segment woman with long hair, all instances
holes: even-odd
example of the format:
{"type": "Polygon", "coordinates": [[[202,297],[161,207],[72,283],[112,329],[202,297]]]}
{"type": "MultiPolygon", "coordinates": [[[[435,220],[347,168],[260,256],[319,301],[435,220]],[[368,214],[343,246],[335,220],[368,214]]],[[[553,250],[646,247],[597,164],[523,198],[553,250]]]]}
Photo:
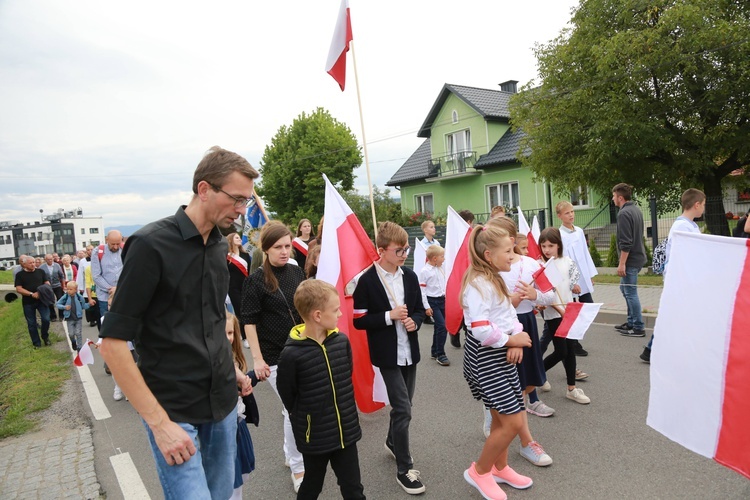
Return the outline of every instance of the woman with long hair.
{"type": "Polygon", "coordinates": [[[309,247],[309,243],[314,239],[314,235],[312,233],[312,225],[309,219],[301,219],[298,224],[296,235],[292,242],[295,252],[295,258],[300,268],[305,269],[305,265],[308,254],[309,247]]]}
{"type": "MultiPolygon", "coordinates": [[[[239,319],[242,303],[242,287],[245,280],[249,274],[251,259],[248,253],[243,250],[241,237],[238,233],[234,232],[226,236],[228,247],[227,261],[230,277],[228,293],[233,310],[239,319]]],[[[241,325],[242,342],[245,348],[249,348],[244,329],[241,325]]]]}
{"type": "MultiPolygon", "coordinates": [[[[260,235],[260,245],[265,257],[262,265],[245,280],[242,292],[242,321],[253,359],[254,372],[260,381],[268,379],[278,397],[276,378],[279,357],[292,328],[302,321],[294,306],[294,295],[298,286],[306,278],[301,267],[289,263],[292,251],[292,234],[286,226],[279,222],[271,221],[263,226],[260,235]]],[[[304,465],[301,453],[297,450],[287,409],[283,408],[282,412],[284,420],[284,454],[292,473],[292,479],[295,492],[300,488],[304,474],[304,465]]]]}

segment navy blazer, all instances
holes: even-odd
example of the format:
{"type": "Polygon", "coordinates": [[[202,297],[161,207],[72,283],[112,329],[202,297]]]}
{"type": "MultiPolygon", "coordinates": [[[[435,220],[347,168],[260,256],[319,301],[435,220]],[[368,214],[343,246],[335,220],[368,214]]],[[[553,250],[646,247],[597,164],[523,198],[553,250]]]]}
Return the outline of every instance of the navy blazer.
{"type": "MultiPolygon", "coordinates": [[[[375,264],[362,274],[353,295],[355,313],[353,323],[355,328],[366,331],[371,361],[374,366],[386,368],[390,368],[398,366],[397,360],[398,344],[395,324],[386,325],[385,313],[392,309],[387,293],[379,277],[375,264]],[[366,311],[362,314],[357,314],[358,311],[366,311]]],[[[420,362],[420,354],[418,340],[418,331],[425,317],[425,311],[422,300],[418,277],[410,268],[401,267],[403,274],[404,296],[404,303],[407,307],[409,317],[415,322],[417,329],[407,333],[411,349],[412,364],[420,362]]]]}

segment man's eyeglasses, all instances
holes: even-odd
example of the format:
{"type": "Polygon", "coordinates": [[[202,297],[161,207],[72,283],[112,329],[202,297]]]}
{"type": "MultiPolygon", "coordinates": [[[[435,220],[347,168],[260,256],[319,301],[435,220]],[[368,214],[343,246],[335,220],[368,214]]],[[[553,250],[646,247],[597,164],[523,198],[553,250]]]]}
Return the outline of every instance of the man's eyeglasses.
{"type": "Polygon", "coordinates": [[[225,191],[219,187],[212,184],[208,184],[214,189],[223,193],[234,200],[234,207],[237,208],[245,206],[249,204],[253,197],[250,198],[238,197],[230,194],[225,191]]]}
{"type": "Polygon", "coordinates": [[[410,246],[405,246],[407,247],[399,248],[390,248],[387,250],[393,250],[396,256],[399,257],[404,257],[409,255],[410,251],[410,246]]]}

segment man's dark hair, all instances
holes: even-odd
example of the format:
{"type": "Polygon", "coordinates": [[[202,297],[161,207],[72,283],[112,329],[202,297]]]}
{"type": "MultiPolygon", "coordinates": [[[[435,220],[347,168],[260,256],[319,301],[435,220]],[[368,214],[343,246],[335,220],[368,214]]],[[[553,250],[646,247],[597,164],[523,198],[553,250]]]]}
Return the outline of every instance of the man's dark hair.
{"type": "Polygon", "coordinates": [[[623,197],[627,201],[631,200],[632,194],[632,186],[625,183],[619,183],[612,188],[612,192],[623,197]]]}
{"type": "Polygon", "coordinates": [[[238,172],[248,178],[253,180],[259,177],[259,173],[253,168],[247,160],[238,154],[224,149],[216,146],[209,149],[197,167],[194,174],[192,189],[196,195],[198,191],[198,185],[201,181],[205,181],[213,187],[222,187],[227,177],[234,172],[238,172]]]}
{"type": "Polygon", "coordinates": [[[474,220],[474,214],[469,210],[462,210],[458,212],[458,215],[469,224],[473,224],[474,220]]]}

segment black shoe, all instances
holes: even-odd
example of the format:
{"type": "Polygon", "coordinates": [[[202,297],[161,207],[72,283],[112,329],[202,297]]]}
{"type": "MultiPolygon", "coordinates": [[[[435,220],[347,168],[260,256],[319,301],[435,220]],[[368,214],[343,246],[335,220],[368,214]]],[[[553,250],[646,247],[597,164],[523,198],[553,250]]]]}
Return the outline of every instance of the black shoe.
{"type": "Polygon", "coordinates": [[[574,352],[576,356],[583,357],[588,356],[588,353],[577,340],[575,344],[574,352]]]}
{"type": "Polygon", "coordinates": [[[36,349],[40,349],[41,347],[41,345],[39,345],[33,344],[33,348],[36,349]]]}
{"type": "Polygon", "coordinates": [[[412,469],[406,473],[397,475],[397,482],[408,494],[415,495],[425,492],[425,486],[420,482],[420,472],[412,469]]]}
{"type": "Polygon", "coordinates": [[[450,362],[446,355],[441,355],[436,358],[437,363],[442,366],[449,366],[450,362]]]}
{"type": "Polygon", "coordinates": [[[633,330],[625,331],[627,332],[622,331],[619,333],[623,336],[630,337],[645,337],[646,333],[645,330],[631,329],[633,330]]]}
{"type": "Polygon", "coordinates": [[[52,344],[50,340],[48,339],[44,339],[44,341],[43,341],[45,346],[51,346],[52,344]]]}
{"type": "Polygon", "coordinates": [[[77,343],[74,341],[72,341],[72,350],[74,351],[78,351],[77,343]]]}
{"type": "Polygon", "coordinates": [[[647,347],[645,347],[641,355],[640,354],[640,359],[646,363],[650,364],[650,359],[651,351],[652,350],[647,347]]]}
{"type": "Polygon", "coordinates": [[[434,320],[431,317],[427,316],[426,316],[423,322],[425,324],[434,324],[434,320]]]}
{"type": "Polygon", "coordinates": [[[96,326],[96,322],[94,321],[90,321],[89,324],[90,327],[92,327],[96,326]]]}
{"type": "Polygon", "coordinates": [[[458,348],[462,347],[461,346],[460,339],[460,334],[455,334],[457,335],[449,335],[450,337],[450,343],[453,347],[458,348]]]}
{"type": "Polygon", "coordinates": [[[111,372],[107,364],[105,362],[104,365],[104,370],[107,375],[111,375],[111,372]]]}
{"type": "Polygon", "coordinates": [[[628,332],[632,330],[633,329],[632,325],[628,325],[627,323],[625,323],[616,326],[613,328],[619,332],[628,332]]]}

